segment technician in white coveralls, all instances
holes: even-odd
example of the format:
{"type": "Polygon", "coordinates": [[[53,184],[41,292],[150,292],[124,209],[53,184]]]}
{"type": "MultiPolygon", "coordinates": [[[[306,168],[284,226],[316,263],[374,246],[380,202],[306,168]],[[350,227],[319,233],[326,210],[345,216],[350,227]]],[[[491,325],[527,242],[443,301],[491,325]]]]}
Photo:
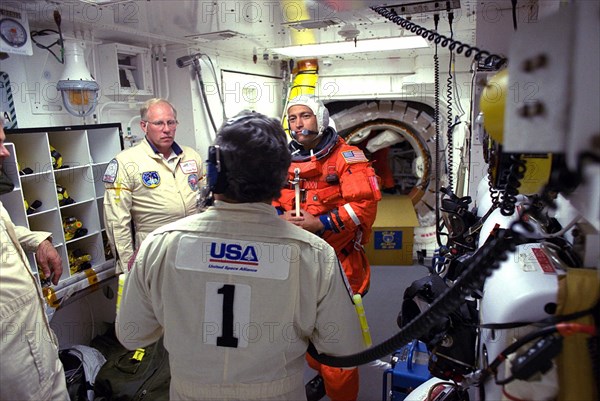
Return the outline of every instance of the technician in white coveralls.
{"type": "Polygon", "coordinates": [[[163,334],[171,368],[170,398],[180,400],[306,400],[303,381],[304,357],[310,340],[319,352],[331,355],[346,355],[364,350],[360,325],[344,273],[332,247],[319,237],[280,218],[271,204],[272,199],[278,197],[290,163],[286,136],[279,121],[257,113],[246,112],[225,123],[218,133],[215,146],[210,149],[207,177],[216,201],[205,212],[179,220],[154,231],[144,241],[127,276],[117,319],[117,335],[124,346],[132,350],[156,342],[163,334]]]}
{"type": "MultiPolygon", "coordinates": [[[[45,304],[41,290],[36,278],[31,271],[25,251],[35,252],[38,269],[48,278],[53,274],[52,283],[56,286],[62,273],[62,264],[60,256],[52,245],[49,232],[31,231],[25,227],[14,225],[0,200],[0,319],[1,323],[0,336],[0,400],[69,401],[64,370],[58,355],[58,342],[45,313],[45,304]]],[[[0,175],[2,171],[3,160],[10,155],[8,149],[4,146],[5,136],[2,119],[0,116],[0,175]]]]}
{"type": "Polygon", "coordinates": [[[120,153],[109,163],[103,177],[105,187],[104,212],[106,232],[116,258],[116,273],[127,271],[128,263],[135,251],[134,246],[139,246],[146,235],[158,227],[195,213],[199,184],[203,178],[201,156],[192,148],[178,145],[174,140],[178,123],[176,110],[167,100],[157,98],[148,100],[140,110],[141,120],[140,125],[146,136],[141,143],[120,153]],[[135,228],[135,242],[131,226],[132,221],[135,228]]]}

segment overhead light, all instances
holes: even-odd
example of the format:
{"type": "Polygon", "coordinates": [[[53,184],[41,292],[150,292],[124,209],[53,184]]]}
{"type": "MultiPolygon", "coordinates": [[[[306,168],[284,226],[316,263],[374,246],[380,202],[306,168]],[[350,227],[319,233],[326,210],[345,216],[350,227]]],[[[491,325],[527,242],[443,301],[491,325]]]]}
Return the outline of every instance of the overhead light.
{"type": "Polygon", "coordinates": [[[334,25],[339,25],[343,22],[336,18],[326,18],[328,19],[312,20],[304,20],[296,21],[296,20],[289,22],[282,23],[281,25],[289,28],[293,28],[297,30],[310,29],[322,29],[327,28],[334,25]]]}
{"type": "Polygon", "coordinates": [[[79,43],[75,41],[65,41],[64,46],[65,68],[61,77],[57,84],[57,90],[61,92],[63,103],[68,112],[75,116],[84,117],[92,113],[97,104],[98,98],[99,85],[92,77],[85,63],[83,46],[79,43]]]}
{"type": "Polygon", "coordinates": [[[305,57],[335,55],[383,51],[412,49],[428,47],[427,41],[422,36],[404,36],[402,37],[373,39],[315,44],[299,45],[276,48],[271,49],[272,52],[291,57],[305,57]]]}

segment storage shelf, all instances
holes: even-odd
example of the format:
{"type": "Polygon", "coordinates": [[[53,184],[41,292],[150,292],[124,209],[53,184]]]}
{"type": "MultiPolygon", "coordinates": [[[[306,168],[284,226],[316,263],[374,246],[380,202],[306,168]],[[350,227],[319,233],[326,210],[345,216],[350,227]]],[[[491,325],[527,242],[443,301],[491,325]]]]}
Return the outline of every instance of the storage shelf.
{"type": "Polygon", "coordinates": [[[72,239],[67,241],[66,244],[69,245],[79,242],[82,240],[89,238],[95,235],[99,234],[99,231],[89,232],[88,230],[88,234],[85,235],[77,238],[72,239]]]}
{"type": "MultiPolygon", "coordinates": [[[[51,232],[53,244],[62,259],[63,271],[58,284],[52,289],[72,293],[73,289],[68,286],[77,284],[77,292],[93,283],[83,278],[97,275],[93,272],[99,270],[105,275],[114,275],[114,260],[105,256],[106,237],[103,227],[103,202],[104,188],[102,184],[102,176],[107,165],[123,148],[122,132],[120,124],[100,124],[96,125],[35,128],[6,130],[8,148],[12,155],[4,161],[4,168],[16,184],[13,191],[0,197],[12,220],[16,224],[27,227],[33,231],[51,232]],[[71,275],[69,263],[69,252],[79,250],[91,256],[92,273],[78,272],[71,275]],[[81,221],[82,227],[88,230],[86,235],[67,241],[63,225],[63,220],[72,216],[81,221]],[[60,206],[57,186],[61,186],[76,203],[60,206]],[[62,168],[53,169],[50,145],[62,156],[62,168]],[[36,199],[42,203],[34,213],[26,214],[25,201],[31,206],[36,199]],[[21,176],[18,171],[26,167],[32,168],[33,173],[21,176]]],[[[31,270],[39,275],[33,253],[28,253],[31,270]]]]}
{"type": "Polygon", "coordinates": [[[52,208],[52,209],[45,210],[28,214],[27,215],[28,218],[33,218],[43,216],[59,209],[55,208],[52,208]]]}

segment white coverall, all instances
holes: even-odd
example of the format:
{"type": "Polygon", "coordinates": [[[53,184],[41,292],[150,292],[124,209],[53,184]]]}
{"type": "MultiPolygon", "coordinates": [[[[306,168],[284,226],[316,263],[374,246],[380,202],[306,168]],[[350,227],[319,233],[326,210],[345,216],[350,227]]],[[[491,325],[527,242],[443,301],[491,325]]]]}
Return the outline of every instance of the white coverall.
{"type": "Polygon", "coordinates": [[[70,400],[67,391],[63,366],[58,357],[58,341],[49,324],[41,291],[36,279],[30,269],[25,251],[35,251],[41,242],[49,238],[52,233],[44,232],[33,232],[24,227],[15,226],[0,201],[0,315],[1,327],[0,356],[0,400],[70,400]]]}
{"type": "Polygon", "coordinates": [[[104,206],[104,218],[107,235],[117,262],[116,267],[117,273],[126,272],[128,263],[134,253],[134,240],[130,222],[133,221],[135,229],[135,246],[139,247],[144,238],[155,229],[183,217],[196,213],[197,197],[203,176],[201,155],[191,148],[173,143],[172,148],[174,154],[167,162],[145,138],[141,143],[120,153],[109,163],[103,178],[105,187],[104,206]]]}
{"type": "Polygon", "coordinates": [[[169,353],[171,372],[170,398],[180,400],[306,400],[303,382],[304,358],[310,339],[317,350],[332,355],[347,355],[364,350],[361,328],[351,297],[351,291],[333,248],[320,238],[280,218],[272,206],[262,203],[233,204],[218,201],[201,214],[191,216],[156,230],[143,243],[127,276],[117,317],[117,336],[125,347],[132,349],[154,343],[164,334],[164,344],[169,353]]]}

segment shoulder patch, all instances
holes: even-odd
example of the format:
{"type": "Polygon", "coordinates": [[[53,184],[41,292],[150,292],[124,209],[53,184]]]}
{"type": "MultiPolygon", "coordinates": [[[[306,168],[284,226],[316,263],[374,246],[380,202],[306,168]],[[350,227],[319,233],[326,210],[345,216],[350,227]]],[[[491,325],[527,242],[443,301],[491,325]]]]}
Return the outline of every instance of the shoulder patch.
{"type": "Polygon", "coordinates": [[[148,172],[142,172],[141,176],[143,185],[149,188],[155,188],[159,186],[160,184],[160,177],[158,172],[156,171],[150,171],[148,172]]]}
{"type": "Polygon", "coordinates": [[[115,182],[118,172],[118,162],[117,160],[113,158],[109,163],[105,171],[103,176],[102,181],[106,183],[111,183],[111,184],[115,182]]]}
{"type": "Polygon", "coordinates": [[[346,163],[351,164],[355,163],[368,162],[367,158],[364,154],[362,150],[348,150],[350,151],[345,151],[341,153],[342,157],[345,159],[346,163]]]}

